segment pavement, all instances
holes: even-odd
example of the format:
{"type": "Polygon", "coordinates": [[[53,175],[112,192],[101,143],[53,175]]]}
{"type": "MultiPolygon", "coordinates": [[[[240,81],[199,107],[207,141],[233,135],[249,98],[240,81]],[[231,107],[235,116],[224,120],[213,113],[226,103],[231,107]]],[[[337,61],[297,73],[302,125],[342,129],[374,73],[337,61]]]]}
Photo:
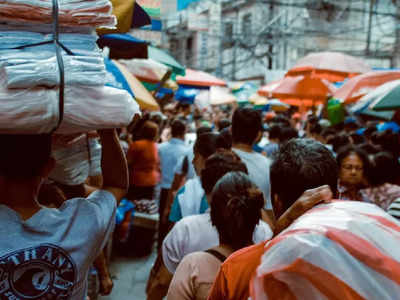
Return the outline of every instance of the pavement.
{"type": "Polygon", "coordinates": [[[100,300],[146,300],[146,295],[145,290],[148,277],[153,264],[156,258],[156,251],[154,250],[151,255],[139,258],[118,256],[112,258],[110,268],[111,276],[113,277],[114,287],[111,295],[97,298],[100,300]]]}

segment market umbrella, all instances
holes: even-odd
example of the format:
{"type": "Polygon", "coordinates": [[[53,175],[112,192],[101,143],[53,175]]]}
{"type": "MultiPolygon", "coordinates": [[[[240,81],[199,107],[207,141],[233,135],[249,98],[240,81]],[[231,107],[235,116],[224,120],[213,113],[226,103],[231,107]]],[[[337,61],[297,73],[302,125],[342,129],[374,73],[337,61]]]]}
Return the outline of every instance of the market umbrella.
{"type": "Polygon", "coordinates": [[[219,86],[212,86],[209,91],[210,103],[212,105],[217,105],[232,104],[237,102],[237,100],[235,96],[231,93],[230,92],[228,88],[219,86]]]}
{"type": "MultiPolygon", "coordinates": [[[[151,85],[151,86],[155,86],[159,83],[169,70],[170,69],[166,66],[151,59],[133,59],[127,60],[123,59],[118,61],[125,66],[133,75],[143,82],[147,89],[147,83],[151,85]]],[[[163,87],[170,89],[175,90],[179,87],[175,82],[171,80],[167,80],[163,87]]]]}
{"type": "Polygon", "coordinates": [[[129,34],[115,33],[110,34],[105,34],[99,37],[97,43],[101,48],[108,47],[110,50],[109,58],[113,59],[126,59],[141,58],[146,59],[148,56],[148,42],[137,38],[129,34]]]}
{"type": "Polygon", "coordinates": [[[333,96],[334,98],[342,100],[346,104],[357,102],[361,97],[367,94],[383,84],[387,82],[400,79],[400,71],[374,71],[359,75],[354,77],[345,82],[343,86],[336,91],[333,96]]]}
{"type": "Polygon", "coordinates": [[[116,33],[124,33],[128,32],[132,28],[139,28],[143,26],[151,24],[151,18],[138,3],[134,0],[111,0],[113,8],[113,13],[117,18],[117,24],[116,29],[106,29],[102,28],[97,30],[97,34],[116,33]]]}
{"type": "Polygon", "coordinates": [[[395,86],[387,92],[382,95],[372,102],[369,108],[376,111],[388,111],[400,109],[400,80],[396,80],[398,81],[393,81],[397,83],[397,85],[395,86]]]}
{"type": "Polygon", "coordinates": [[[186,69],[186,75],[184,76],[177,76],[177,83],[180,85],[185,85],[201,87],[220,86],[226,86],[226,82],[208,73],[191,69],[186,69]]]}
{"type": "Polygon", "coordinates": [[[258,92],[261,95],[271,98],[277,98],[288,104],[298,106],[312,106],[318,104],[324,103],[328,97],[329,97],[337,90],[331,83],[324,79],[306,76],[296,76],[294,77],[286,77],[279,81],[270,84],[261,88],[258,92]]]}
{"type": "Polygon", "coordinates": [[[137,78],[132,75],[126,67],[114,60],[106,60],[105,62],[107,71],[112,75],[109,78],[109,84],[115,87],[122,88],[126,90],[133,96],[134,96],[139,105],[141,109],[154,110],[159,110],[159,106],[157,102],[151,94],[141,83],[137,78]]]}
{"type": "Polygon", "coordinates": [[[165,51],[155,47],[149,45],[148,50],[148,58],[158,62],[167,66],[172,69],[173,73],[177,74],[178,75],[185,75],[185,67],[183,66],[173,58],[170,54],[165,51]]]}
{"type": "Polygon", "coordinates": [[[332,82],[341,81],[349,77],[359,74],[370,72],[372,69],[361,59],[338,52],[315,52],[317,53],[312,53],[298,60],[292,68],[288,71],[287,76],[310,75],[331,81],[332,82]]]}

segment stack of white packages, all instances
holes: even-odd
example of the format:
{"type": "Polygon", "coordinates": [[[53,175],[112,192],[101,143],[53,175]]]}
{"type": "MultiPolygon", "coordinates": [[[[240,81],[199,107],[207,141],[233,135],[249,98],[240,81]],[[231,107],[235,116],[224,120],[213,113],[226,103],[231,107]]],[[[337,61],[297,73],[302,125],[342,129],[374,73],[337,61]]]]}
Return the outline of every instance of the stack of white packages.
{"type": "MultiPolygon", "coordinates": [[[[59,92],[60,76],[54,43],[44,43],[53,39],[52,0],[0,0],[0,133],[28,134],[52,132],[57,126],[59,118],[59,92]]],[[[109,0],[59,0],[59,41],[68,51],[61,50],[63,60],[65,77],[64,104],[64,114],[62,122],[56,132],[60,134],[68,134],[91,131],[96,129],[124,127],[130,123],[135,114],[140,113],[139,106],[129,93],[123,90],[105,86],[106,72],[102,55],[96,44],[97,36],[93,30],[98,26],[113,27],[117,19],[111,14],[112,8],[109,0]]]]}
{"type": "Polygon", "coordinates": [[[266,244],[265,252],[251,284],[251,299],[255,300],[278,299],[333,299],[342,300],[359,299],[399,299],[400,291],[400,223],[381,209],[372,204],[350,201],[339,201],[330,204],[320,205],[301,217],[282,233],[266,244]]]}

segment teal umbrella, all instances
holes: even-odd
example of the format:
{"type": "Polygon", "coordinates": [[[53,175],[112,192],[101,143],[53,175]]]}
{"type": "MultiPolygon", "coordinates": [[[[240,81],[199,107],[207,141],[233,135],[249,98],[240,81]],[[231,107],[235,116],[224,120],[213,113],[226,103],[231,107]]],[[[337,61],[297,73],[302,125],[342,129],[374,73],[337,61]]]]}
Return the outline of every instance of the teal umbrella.
{"type": "Polygon", "coordinates": [[[148,50],[148,58],[152,59],[169,67],[170,67],[175,74],[184,76],[185,74],[185,67],[183,66],[173,58],[170,54],[165,51],[155,47],[149,45],[148,50]]]}
{"type": "Polygon", "coordinates": [[[400,109],[400,80],[396,81],[398,84],[381,96],[374,100],[370,106],[371,109],[377,111],[391,111],[395,110],[400,109]]]}

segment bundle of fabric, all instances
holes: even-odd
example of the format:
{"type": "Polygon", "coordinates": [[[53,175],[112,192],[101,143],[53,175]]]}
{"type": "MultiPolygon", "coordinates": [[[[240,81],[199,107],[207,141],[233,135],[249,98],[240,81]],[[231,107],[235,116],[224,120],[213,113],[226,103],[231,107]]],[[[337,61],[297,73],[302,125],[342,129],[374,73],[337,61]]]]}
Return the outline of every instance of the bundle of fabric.
{"type": "MultiPolygon", "coordinates": [[[[59,22],[61,26],[84,26],[113,28],[116,24],[116,17],[112,13],[112,5],[110,1],[106,0],[58,0],[59,6],[59,22]]],[[[11,23],[53,23],[52,6],[52,0],[0,0],[0,21],[11,23]]]]}
{"type": "Polygon", "coordinates": [[[12,0],[6,1],[0,0],[0,21],[8,21],[0,26],[0,132],[16,134],[50,133],[56,129],[58,134],[69,134],[89,131],[98,129],[124,127],[130,124],[135,115],[140,113],[139,106],[129,93],[124,90],[106,86],[106,73],[103,56],[96,43],[98,37],[94,31],[97,25],[113,26],[111,11],[112,7],[109,0],[58,0],[59,8],[59,33],[58,38],[62,62],[56,56],[53,27],[48,24],[52,22],[52,0],[12,0]],[[61,94],[60,68],[64,74],[63,89],[65,93],[61,94]],[[63,104],[63,118],[60,124],[60,104],[63,104]],[[35,21],[40,22],[41,28],[35,25],[35,21]],[[80,27],[64,27],[78,25],[80,27]]]}
{"type": "Polygon", "coordinates": [[[300,218],[287,229],[267,244],[261,263],[251,284],[252,299],[335,299],[339,300],[354,299],[398,299],[400,292],[400,255],[398,250],[400,246],[400,223],[375,205],[360,202],[344,201],[318,206],[300,218]]]}
{"type": "MultiPolygon", "coordinates": [[[[86,134],[82,134],[77,137],[73,136],[71,141],[61,146],[58,142],[59,137],[56,136],[53,140],[53,145],[52,156],[56,161],[55,167],[49,175],[50,179],[66,185],[78,185],[84,183],[89,176],[101,174],[101,147],[96,138],[87,138],[86,134]]],[[[64,136],[62,138],[69,138],[64,136]]]]}

